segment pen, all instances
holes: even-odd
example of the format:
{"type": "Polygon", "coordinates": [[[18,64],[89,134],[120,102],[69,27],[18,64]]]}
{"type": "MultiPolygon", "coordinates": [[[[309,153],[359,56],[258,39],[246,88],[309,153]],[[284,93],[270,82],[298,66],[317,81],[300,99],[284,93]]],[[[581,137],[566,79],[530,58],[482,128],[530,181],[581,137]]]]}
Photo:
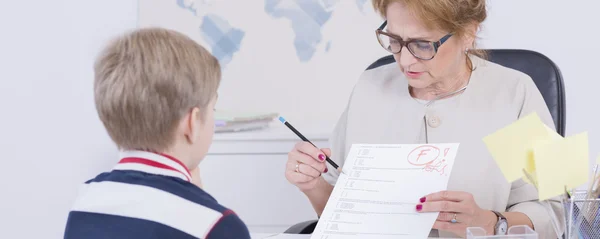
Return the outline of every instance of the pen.
{"type": "MultiPolygon", "coordinates": [[[[317,148],[319,148],[315,145],[297,130],[287,121],[283,117],[279,117],[279,120],[285,125],[301,139],[304,141],[309,143],[317,148]]],[[[338,170],[339,166],[332,160],[326,155],[325,154],[326,160],[327,162],[333,166],[336,170],[341,171],[341,173],[344,173],[343,170],[338,170]]]]}

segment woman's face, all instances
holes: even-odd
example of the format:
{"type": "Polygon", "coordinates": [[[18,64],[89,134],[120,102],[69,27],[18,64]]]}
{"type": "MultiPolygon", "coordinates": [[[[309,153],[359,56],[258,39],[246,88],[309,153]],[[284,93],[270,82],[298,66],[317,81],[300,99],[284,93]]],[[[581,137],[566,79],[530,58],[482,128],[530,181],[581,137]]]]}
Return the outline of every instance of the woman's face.
{"type": "MultiPolygon", "coordinates": [[[[433,59],[429,60],[422,60],[413,56],[405,46],[401,51],[393,56],[406,76],[411,87],[420,89],[430,87],[435,84],[449,79],[451,80],[455,78],[466,69],[466,56],[465,51],[467,47],[472,45],[472,41],[464,40],[455,35],[453,35],[439,47],[433,59]]],[[[388,6],[387,13],[387,28],[385,31],[400,37],[405,41],[412,39],[419,39],[434,42],[438,41],[449,33],[444,31],[427,29],[402,3],[394,2],[388,6]]]]}

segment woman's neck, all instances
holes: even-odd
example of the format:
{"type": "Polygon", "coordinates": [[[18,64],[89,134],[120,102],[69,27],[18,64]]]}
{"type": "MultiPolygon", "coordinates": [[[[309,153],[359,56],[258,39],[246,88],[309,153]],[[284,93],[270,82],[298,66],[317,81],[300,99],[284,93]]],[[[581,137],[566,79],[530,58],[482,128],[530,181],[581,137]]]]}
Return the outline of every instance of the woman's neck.
{"type": "Polygon", "coordinates": [[[438,98],[442,99],[445,98],[444,95],[453,96],[451,93],[459,90],[465,87],[468,83],[471,75],[471,71],[467,70],[463,70],[458,74],[454,77],[450,77],[446,80],[441,81],[433,84],[425,88],[419,89],[410,87],[410,93],[412,97],[423,100],[433,100],[438,98]]]}

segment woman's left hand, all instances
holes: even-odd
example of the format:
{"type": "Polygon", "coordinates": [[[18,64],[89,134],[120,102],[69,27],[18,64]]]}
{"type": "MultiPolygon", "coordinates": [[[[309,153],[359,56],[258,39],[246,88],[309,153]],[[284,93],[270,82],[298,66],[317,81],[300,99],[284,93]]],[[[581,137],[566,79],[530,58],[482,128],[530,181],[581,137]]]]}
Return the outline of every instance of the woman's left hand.
{"type": "Polygon", "coordinates": [[[440,212],[438,217],[432,229],[437,229],[443,231],[448,231],[465,238],[467,227],[481,227],[485,229],[488,234],[494,233],[494,226],[496,223],[497,217],[492,211],[481,209],[475,201],[472,194],[466,192],[446,191],[442,191],[425,196],[420,199],[421,204],[417,204],[416,209],[419,212],[440,212]]]}

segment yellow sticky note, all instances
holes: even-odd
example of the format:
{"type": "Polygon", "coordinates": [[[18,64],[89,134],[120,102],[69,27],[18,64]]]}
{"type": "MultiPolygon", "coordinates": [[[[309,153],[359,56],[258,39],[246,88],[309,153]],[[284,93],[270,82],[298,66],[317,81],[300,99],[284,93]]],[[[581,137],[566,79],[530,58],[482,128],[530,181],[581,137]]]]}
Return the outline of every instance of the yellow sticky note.
{"type": "Polygon", "coordinates": [[[545,125],[536,113],[532,113],[505,127],[483,138],[483,140],[492,156],[501,170],[507,180],[511,182],[524,177],[522,169],[528,171],[540,171],[534,165],[528,155],[533,146],[537,143],[562,137],[545,125]]]}
{"type": "Polygon", "coordinates": [[[556,140],[563,139],[563,137],[554,130],[549,127],[548,126],[544,124],[544,128],[545,127],[550,138],[548,139],[552,140],[556,140]]]}
{"type": "Polygon", "coordinates": [[[589,155],[588,134],[586,132],[561,139],[540,143],[533,146],[533,154],[537,178],[539,200],[545,200],[563,194],[566,186],[569,188],[574,188],[580,186],[588,181],[589,164],[589,155]]]}
{"type": "Polygon", "coordinates": [[[533,152],[534,151],[530,150],[527,153],[527,155],[524,169],[526,174],[524,178],[523,179],[527,182],[537,187],[537,177],[535,165],[535,161],[533,156],[533,152]]]}
{"type": "MultiPolygon", "coordinates": [[[[531,184],[534,185],[537,189],[538,185],[537,174],[536,172],[535,161],[533,154],[533,149],[528,149],[526,153],[527,153],[527,155],[525,165],[525,173],[528,173],[523,178],[526,182],[531,184]]],[[[555,140],[559,140],[564,138],[561,136],[553,130],[546,125],[544,124],[545,127],[550,137],[549,137],[548,141],[555,140]]],[[[548,142],[546,141],[540,141],[537,143],[542,142],[548,142]]]]}

